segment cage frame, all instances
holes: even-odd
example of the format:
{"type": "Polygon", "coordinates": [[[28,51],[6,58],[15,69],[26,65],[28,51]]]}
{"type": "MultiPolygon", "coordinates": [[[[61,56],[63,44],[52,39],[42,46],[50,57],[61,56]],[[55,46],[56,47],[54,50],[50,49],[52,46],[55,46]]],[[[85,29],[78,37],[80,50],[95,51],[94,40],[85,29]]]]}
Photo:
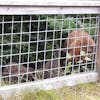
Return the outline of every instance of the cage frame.
{"type": "MultiPolygon", "coordinates": [[[[48,0],[36,0],[38,1],[30,0],[11,0],[3,0],[1,1],[0,2],[0,15],[25,15],[36,14],[34,15],[41,14],[98,14],[99,16],[100,12],[100,1],[98,0],[94,0],[96,1],[91,0],[87,1],[87,0],[82,1],[78,0],[72,0],[68,1],[64,0],[52,0],[54,1],[48,0]]],[[[40,81],[34,82],[23,83],[9,86],[0,87],[0,93],[4,95],[10,93],[8,92],[13,90],[16,91],[18,90],[16,89],[20,90],[21,88],[30,87],[34,87],[34,86],[38,88],[49,89],[53,89],[55,85],[54,85],[55,83],[57,87],[60,87],[64,85],[72,86],[80,83],[84,83],[97,81],[99,76],[99,81],[100,79],[100,51],[99,53],[100,47],[100,27],[98,30],[99,32],[98,41],[99,45],[98,43],[97,60],[97,74],[96,72],[86,73],[70,76],[72,75],[70,75],[66,77],[62,77],[58,78],[48,79],[40,81]],[[59,82],[61,82],[61,84],[56,84],[59,82]],[[80,77],[82,77],[80,81],[79,82],[80,77]],[[48,84],[48,88],[47,86],[48,84]],[[3,91],[5,92],[2,92],[3,91]]],[[[99,22],[100,24],[100,21],[99,22]]]]}
{"type": "Polygon", "coordinates": [[[72,0],[68,1],[64,0],[63,1],[59,0],[49,1],[51,0],[39,0],[35,1],[31,0],[20,0],[22,1],[18,0],[14,1],[15,0],[2,0],[4,1],[0,1],[0,15],[5,15],[3,14],[7,15],[12,14],[17,15],[21,14],[20,15],[24,14],[22,15],[29,14],[65,14],[63,13],[70,14],[80,14],[78,13],[83,14],[83,13],[88,14],[99,14],[100,12],[100,7],[99,9],[100,3],[100,1],[98,0],[94,0],[96,1],[91,0],[87,1],[87,0],[82,1],[78,0],[72,0]]]}

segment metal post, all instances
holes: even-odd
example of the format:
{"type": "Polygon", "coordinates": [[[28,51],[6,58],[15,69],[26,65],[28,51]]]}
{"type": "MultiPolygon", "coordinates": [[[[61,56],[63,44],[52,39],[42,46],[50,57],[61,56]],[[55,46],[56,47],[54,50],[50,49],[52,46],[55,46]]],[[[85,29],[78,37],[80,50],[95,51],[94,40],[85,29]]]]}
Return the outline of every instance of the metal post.
{"type": "Polygon", "coordinates": [[[100,17],[98,20],[99,24],[98,35],[98,42],[97,55],[97,67],[98,77],[98,81],[100,81],[100,17]]]}

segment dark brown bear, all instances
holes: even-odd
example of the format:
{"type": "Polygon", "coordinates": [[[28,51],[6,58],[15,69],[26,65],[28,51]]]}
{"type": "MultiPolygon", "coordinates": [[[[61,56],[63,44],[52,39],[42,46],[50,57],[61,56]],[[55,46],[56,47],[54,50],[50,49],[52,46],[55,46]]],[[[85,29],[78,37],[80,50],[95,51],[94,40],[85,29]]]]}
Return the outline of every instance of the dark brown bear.
{"type": "MultiPolygon", "coordinates": [[[[73,58],[74,58],[75,62],[81,60],[79,58],[81,50],[85,52],[86,54],[89,53],[90,55],[90,56],[87,57],[91,57],[91,54],[92,52],[93,54],[93,50],[95,46],[95,43],[91,36],[89,35],[90,34],[82,30],[75,30],[70,33],[69,34],[67,38],[64,43],[63,47],[68,49],[68,52],[72,57],[73,58]]],[[[87,56],[82,56],[81,59],[82,60],[85,62],[85,57],[87,56]]],[[[67,50],[64,50],[65,55],[67,52],[66,53],[67,50]]],[[[72,60],[72,59],[70,59],[66,61],[72,60]]]]}
{"type": "Polygon", "coordinates": [[[61,60],[55,59],[57,60],[53,60],[46,62],[45,67],[44,75],[44,79],[49,78],[56,77],[60,75],[61,77],[64,73],[64,72],[62,68],[60,68],[60,62],[59,61],[61,60]]]}
{"type": "MultiPolygon", "coordinates": [[[[12,64],[5,65],[4,69],[3,70],[3,76],[6,78],[4,78],[6,81],[11,81],[11,83],[15,83],[18,82],[18,75],[19,77],[19,81],[22,82],[26,81],[27,77],[27,68],[23,65],[22,64],[18,65],[17,63],[10,63],[12,64]],[[19,70],[19,68],[20,68],[20,69],[19,70]],[[11,76],[10,77],[10,75],[11,75],[11,76]],[[9,79],[10,79],[11,80],[9,80],[9,79]]],[[[34,74],[32,73],[33,71],[33,69],[29,67],[28,72],[28,80],[30,81],[34,80],[34,74]]]]}

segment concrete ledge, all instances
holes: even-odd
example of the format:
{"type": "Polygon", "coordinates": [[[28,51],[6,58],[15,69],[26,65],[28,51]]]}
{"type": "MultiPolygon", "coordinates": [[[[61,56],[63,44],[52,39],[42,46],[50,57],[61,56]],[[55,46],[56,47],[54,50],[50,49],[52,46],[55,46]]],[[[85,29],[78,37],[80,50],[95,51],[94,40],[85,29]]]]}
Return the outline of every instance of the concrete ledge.
{"type": "Polygon", "coordinates": [[[7,95],[17,92],[18,92],[25,89],[32,89],[30,90],[42,89],[47,90],[60,88],[64,86],[74,86],[82,83],[95,82],[96,82],[98,78],[98,74],[95,72],[89,72],[91,73],[86,73],[69,75],[61,77],[54,78],[50,79],[46,79],[41,81],[31,82],[16,84],[17,85],[4,86],[0,87],[0,94],[4,97],[6,96],[7,98],[7,95]]]}

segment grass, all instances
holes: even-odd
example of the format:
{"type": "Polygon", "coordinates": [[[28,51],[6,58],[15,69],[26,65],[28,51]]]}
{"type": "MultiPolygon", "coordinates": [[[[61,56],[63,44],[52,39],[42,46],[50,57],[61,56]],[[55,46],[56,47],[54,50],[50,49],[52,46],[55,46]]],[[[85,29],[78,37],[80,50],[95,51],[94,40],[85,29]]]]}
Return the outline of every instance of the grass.
{"type": "MultiPolygon", "coordinates": [[[[35,90],[35,92],[31,90],[26,89],[22,91],[19,93],[13,93],[13,94],[9,96],[7,100],[100,100],[100,83],[90,83],[86,84],[82,84],[72,87],[63,87],[59,89],[49,90],[38,90],[40,89],[35,90]]],[[[2,100],[1,98],[0,100],[2,100]]]]}

